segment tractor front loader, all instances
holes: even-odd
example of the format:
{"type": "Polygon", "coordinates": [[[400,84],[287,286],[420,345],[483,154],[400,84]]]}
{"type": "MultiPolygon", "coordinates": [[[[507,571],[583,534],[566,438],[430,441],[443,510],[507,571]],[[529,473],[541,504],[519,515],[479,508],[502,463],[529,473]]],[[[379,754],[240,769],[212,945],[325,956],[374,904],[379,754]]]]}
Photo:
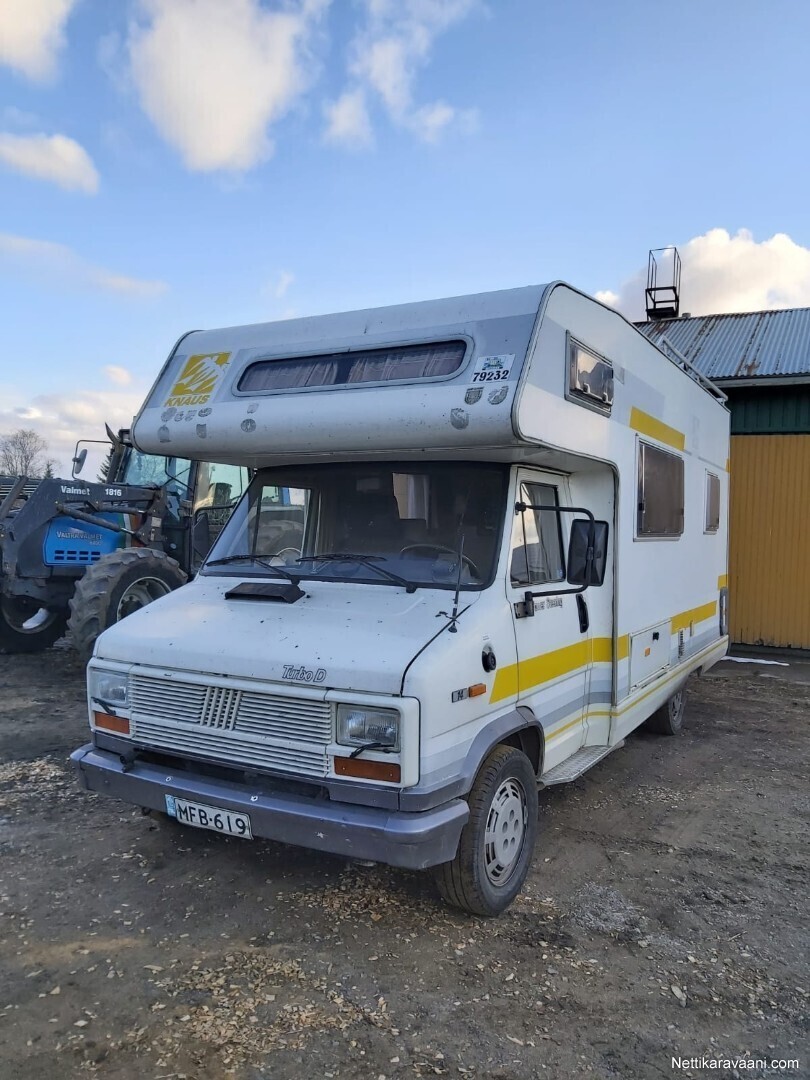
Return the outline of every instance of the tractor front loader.
{"type": "Polygon", "coordinates": [[[86,482],[75,477],[86,459],[77,453],[73,478],[31,481],[24,477],[0,479],[0,652],[31,653],[48,648],[70,628],[73,644],[85,662],[91,655],[96,638],[106,627],[183,584],[199,565],[246,484],[246,470],[141,454],[130,442],[126,431],[115,435],[108,431],[113,443],[104,480],[86,482]]]}

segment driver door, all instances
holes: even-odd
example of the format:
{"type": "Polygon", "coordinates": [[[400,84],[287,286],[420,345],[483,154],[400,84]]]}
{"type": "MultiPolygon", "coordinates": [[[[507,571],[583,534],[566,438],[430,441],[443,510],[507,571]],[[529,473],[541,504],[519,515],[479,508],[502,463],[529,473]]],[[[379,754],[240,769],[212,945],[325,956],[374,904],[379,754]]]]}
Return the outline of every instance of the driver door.
{"type": "MultiPolygon", "coordinates": [[[[567,758],[584,744],[586,730],[586,699],[590,665],[590,640],[587,626],[583,629],[577,595],[556,595],[570,588],[566,581],[566,556],[570,515],[548,511],[528,509],[514,514],[507,592],[513,614],[518,660],[518,703],[530,707],[543,726],[546,739],[545,771],[567,758]],[[536,594],[527,604],[526,592],[536,594]]],[[[570,506],[568,482],[563,476],[522,468],[517,477],[514,501],[534,506],[570,506]]]]}

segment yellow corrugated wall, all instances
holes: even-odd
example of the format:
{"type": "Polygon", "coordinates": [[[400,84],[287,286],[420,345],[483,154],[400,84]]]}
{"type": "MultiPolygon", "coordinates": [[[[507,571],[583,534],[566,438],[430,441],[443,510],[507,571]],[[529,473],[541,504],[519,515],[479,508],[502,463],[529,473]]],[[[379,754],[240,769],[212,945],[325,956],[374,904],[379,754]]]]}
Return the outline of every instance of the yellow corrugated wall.
{"type": "Polygon", "coordinates": [[[794,435],[738,435],[731,438],[729,589],[731,640],[748,644],[810,649],[810,434],[794,435]]]}

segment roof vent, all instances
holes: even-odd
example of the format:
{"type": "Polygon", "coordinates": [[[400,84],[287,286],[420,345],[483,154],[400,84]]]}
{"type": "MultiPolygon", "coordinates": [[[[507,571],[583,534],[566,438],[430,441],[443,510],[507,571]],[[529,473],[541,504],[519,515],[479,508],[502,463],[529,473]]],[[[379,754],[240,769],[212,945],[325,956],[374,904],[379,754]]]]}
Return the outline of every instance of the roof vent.
{"type": "Polygon", "coordinates": [[[647,284],[645,292],[647,317],[649,321],[657,321],[679,317],[681,261],[676,247],[669,247],[649,250],[647,284]]]}

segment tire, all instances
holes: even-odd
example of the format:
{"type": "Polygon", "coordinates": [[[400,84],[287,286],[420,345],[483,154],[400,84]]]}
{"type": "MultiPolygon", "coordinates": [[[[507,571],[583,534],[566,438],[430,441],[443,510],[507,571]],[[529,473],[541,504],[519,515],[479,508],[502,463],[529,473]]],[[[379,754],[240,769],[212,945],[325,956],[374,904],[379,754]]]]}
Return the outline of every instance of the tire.
{"type": "Polygon", "coordinates": [[[508,908],[522,888],[530,867],[538,826],[538,805],[537,780],[529,759],[521,750],[501,744],[491,752],[481,767],[468,797],[470,816],[461,834],[458,850],[454,861],[437,866],[434,873],[439,892],[446,902],[471,914],[488,917],[497,916],[508,908]],[[497,826],[497,840],[492,834],[497,826]]]}
{"type": "Polygon", "coordinates": [[[36,601],[3,597],[0,600],[0,651],[11,654],[37,653],[50,647],[65,634],[67,625],[67,613],[63,611],[55,611],[40,607],[36,601]]]}
{"type": "Polygon", "coordinates": [[[163,552],[145,548],[129,548],[112,553],[90,567],[78,582],[70,604],[71,613],[68,623],[73,643],[84,664],[91,658],[97,637],[106,629],[141,607],[179,587],[187,581],[187,576],[176,561],[163,552]]]}
{"type": "Polygon", "coordinates": [[[659,734],[669,736],[677,735],[682,727],[685,708],[685,691],[683,687],[645,721],[645,726],[649,731],[659,734]]]}

